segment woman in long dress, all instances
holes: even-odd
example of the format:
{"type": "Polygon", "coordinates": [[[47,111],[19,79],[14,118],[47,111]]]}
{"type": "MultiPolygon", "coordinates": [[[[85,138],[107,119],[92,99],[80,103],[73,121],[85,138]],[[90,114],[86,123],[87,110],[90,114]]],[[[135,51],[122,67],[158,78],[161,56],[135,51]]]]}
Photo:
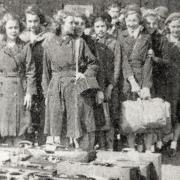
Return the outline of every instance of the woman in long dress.
{"type": "Polygon", "coordinates": [[[32,95],[36,93],[35,74],[35,67],[31,57],[31,51],[29,46],[19,39],[19,34],[21,30],[22,26],[18,17],[14,15],[8,13],[3,16],[2,22],[2,30],[4,33],[4,39],[0,43],[0,134],[3,139],[8,141],[8,143],[13,144],[16,137],[23,135],[31,124],[31,120],[29,111],[31,107],[31,99],[32,95]],[[22,85],[26,84],[26,86],[22,85]]]}

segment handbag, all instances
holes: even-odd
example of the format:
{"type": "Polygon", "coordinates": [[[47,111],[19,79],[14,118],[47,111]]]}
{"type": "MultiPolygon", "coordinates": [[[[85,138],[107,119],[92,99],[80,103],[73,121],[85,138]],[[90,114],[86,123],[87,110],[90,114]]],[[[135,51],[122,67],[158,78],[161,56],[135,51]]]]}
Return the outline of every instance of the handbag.
{"type": "Polygon", "coordinates": [[[147,130],[163,129],[165,128],[168,130],[172,129],[171,128],[171,118],[170,103],[161,99],[162,98],[152,98],[154,99],[144,100],[138,99],[137,101],[133,101],[129,100],[125,101],[122,103],[121,116],[121,121],[120,125],[121,129],[124,133],[142,133],[147,132],[147,130]]]}
{"type": "MultiPolygon", "coordinates": [[[[82,95],[83,94],[85,94],[93,90],[95,90],[99,89],[99,87],[96,77],[92,76],[87,76],[84,78],[82,78],[75,81],[76,85],[77,83],[78,93],[82,95]]],[[[75,40],[75,54],[74,54],[76,66],[76,77],[79,72],[79,61],[80,49],[80,45],[81,39],[79,38],[75,40]]]]}

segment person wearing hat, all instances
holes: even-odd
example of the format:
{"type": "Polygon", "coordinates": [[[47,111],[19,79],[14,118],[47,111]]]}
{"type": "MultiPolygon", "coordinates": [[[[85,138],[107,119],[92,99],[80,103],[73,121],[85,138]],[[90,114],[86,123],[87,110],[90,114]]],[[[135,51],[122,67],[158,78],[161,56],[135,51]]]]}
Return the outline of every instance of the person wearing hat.
{"type": "MultiPolygon", "coordinates": [[[[166,65],[169,60],[168,55],[168,42],[167,38],[158,31],[159,19],[157,13],[153,10],[149,9],[144,13],[143,20],[145,27],[147,31],[151,36],[152,44],[152,49],[150,49],[148,53],[149,57],[151,57],[153,65],[153,73],[152,71],[153,77],[153,91],[154,89],[153,96],[155,97],[159,97],[165,100],[167,100],[167,65],[166,65]]],[[[157,132],[158,136],[158,140],[156,144],[156,151],[161,151],[162,147],[162,142],[161,131],[157,132]]]]}
{"type": "Polygon", "coordinates": [[[170,156],[172,156],[176,155],[177,147],[177,142],[180,135],[180,115],[179,111],[180,105],[180,60],[179,62],[180,56],[180,15],[179,11],[174,13],[170,14],[165,23],[167,25],[169,32],[167,36],[169,43],[168,42],[169,58],[170,62],[169,63],[169,69],[167,73],[168,89],[168,97],[170,104],[171,102],[171,107],[172,123],[174,135],[173,140],[171,143],[170,150],[170,156]]]}
{"type": "Polygon", "coordinates": [[[158,6],[160,7],[155,8],[155,12],[157,13],[159,20],[159,29],[162,34],[165,33],[167,32],[164,32],[165,30],[165,21],[169,14],[169,12],[168,8],[163,6],[158,6]]]}
{"type": "MultiPolygon", "coordinates": [[[[150,49],[151,43],[150,35],[146,33],[142,24],[142,19],[140,7],[137,5],[130,5],[126,7],[125,18],[127,29],[121,33],[118,40],[123,49],[121,59],[123,63],[122,67],[123,77],[123,94],[122,101],[131,100],[135,100],[139,97],[143,99],[149,98],[151,96],[150,91],[152,84],[151,78],[152,76],[152,63],[148,57],[148,50],[150,49]]],[[[128,144],[130,148],[135,148],[135,137],[136,137],[134,133],[128,133],[124,132],[128,140],[128,144]]],[[[120,71],[116,68],[115,74],[118,79],[118,73],[120,77],[120,71]]],[[[149,150],[150,146],[145,148],[149,150]]],[[[115,61],[115,68],[117,65],[115,61]]]]}

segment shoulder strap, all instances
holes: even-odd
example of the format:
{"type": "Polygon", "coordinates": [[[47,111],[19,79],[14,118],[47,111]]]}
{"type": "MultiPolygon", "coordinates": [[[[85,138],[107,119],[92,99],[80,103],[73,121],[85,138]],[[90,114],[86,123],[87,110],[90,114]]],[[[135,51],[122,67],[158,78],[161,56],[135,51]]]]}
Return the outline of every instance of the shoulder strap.
{"type": "Polygon", "coordinates": [[[78,65],[79,61],[80,49],[80,48],[80,38],[79,38],[75,40],[74,54],[74,55],[76,66],[76,76],[79,71],[79,67],[78,65]]]}

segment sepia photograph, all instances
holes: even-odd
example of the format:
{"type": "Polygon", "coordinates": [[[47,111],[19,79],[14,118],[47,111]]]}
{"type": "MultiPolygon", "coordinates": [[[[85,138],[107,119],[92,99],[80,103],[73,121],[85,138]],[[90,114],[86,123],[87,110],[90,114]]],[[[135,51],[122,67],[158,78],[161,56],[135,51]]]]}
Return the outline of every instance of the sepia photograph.
{"type": "Polygon", "coordinates": [[[180,0],[0,0],[0,180],[180,180],[180,0]]]}

